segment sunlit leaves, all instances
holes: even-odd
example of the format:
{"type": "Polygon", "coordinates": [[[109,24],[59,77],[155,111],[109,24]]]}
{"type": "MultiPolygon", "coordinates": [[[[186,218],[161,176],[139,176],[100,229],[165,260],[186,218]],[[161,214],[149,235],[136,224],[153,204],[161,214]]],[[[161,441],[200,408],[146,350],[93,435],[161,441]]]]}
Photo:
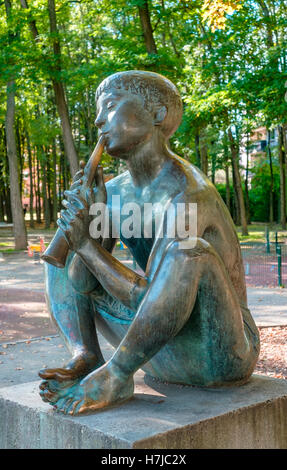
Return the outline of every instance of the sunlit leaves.
{"type": "Polygon", "coordinates": [[[203,20],[206,21],[211,28],[212,33],[217,29],[221,30],[226,28],[227,15],[232,15],[234,11],[242,9],[242,4],[241,4],[243,0],[204,0],[203,7],[202,6],[203,14],[203,20]]]}

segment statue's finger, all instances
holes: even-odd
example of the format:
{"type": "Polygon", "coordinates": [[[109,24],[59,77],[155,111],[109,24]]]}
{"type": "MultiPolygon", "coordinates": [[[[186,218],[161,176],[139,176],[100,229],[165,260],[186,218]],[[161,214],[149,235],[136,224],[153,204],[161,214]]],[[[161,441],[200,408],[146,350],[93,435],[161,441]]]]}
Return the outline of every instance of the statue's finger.
{"type": "Polygon", "coordinates": [[[67,224],[71,224],[73,221],[75,217],[74,214],[69,213],[69,211],[67,210],[61,210],[60,215],[61,215],[61,219],[67,224]]]}
{"type": "Polygon", "coordinates": [[[81,194],[80,188],[77,188],[79,189],[73,191],[67,190],[64,193],[65,196],[68,201],[75,200],[82,201],[82,203],[84,203],[84,199],[81,194]]]}
{"type": "Polygon", "coordinates": [[[65,223],[62,219],[58,219],[56,223],[57,223],[58,227],[62,230],[65,236],[67,236],[68,231],[70,230],[70,226],[65,223]]]}
{"type": "Polygon", "coordinates": [[[100,188],[105,186],[104,181],[103,167],[102,166],[98,166],[95,175],[95,182],[96,186],[100,188]]]}
{"type": "Polygon", "coordinates": [[[84,173],[83,169],[80,169],[74,176],[72,182],[73,180],[73,184],[74,183],[82,177],[84,173]]]}
{"type": "Polygon", "coordinates": [[[78,181],[73,182],[69,190],[72,191],[77,190],[75,189],[80,189],[83,183],[83,177],[82,177],[77,180],[78,181]]]}
{"type": "Polygon", "coordinates": [[[68,199],[72,196],[76,196],[74,195],[80,196],[82,187],[81,184],[77,184],[73,190],[70,189],[64,191],[64,196],[68,199]]]}
{"type": "Polygon", "coordinates": [[[95,202],[95,197],[94,190],[92,188],[88,188],[86,191],[86,197],[87,203],[89,207],[95,202]]]}
{"type": "Polygon", "coordinates": [[[62,204],[65,208],[66,209],[73,213],[75,215],[77,215],[78,211],[78,208],[76,207],[68,201],[64,199],[62,202],[62,204]]]}
{"type": "Polygon", "coordinates": [[[72,196],[78,194],[76,195],[80,194],[80,185],[78,185],[74,190],[68,189],[70,190],[65,190],[64,192],[64,196],[68,199],[72,196]]]}
{"type": "Polygon", "coordinates": [[[88,207],[87,201],[80,196],[74,193],[70,193],[72,194],[68,195],[68,202],[69,202],[75,207],[78,209],[84,209],[88,207]]]}

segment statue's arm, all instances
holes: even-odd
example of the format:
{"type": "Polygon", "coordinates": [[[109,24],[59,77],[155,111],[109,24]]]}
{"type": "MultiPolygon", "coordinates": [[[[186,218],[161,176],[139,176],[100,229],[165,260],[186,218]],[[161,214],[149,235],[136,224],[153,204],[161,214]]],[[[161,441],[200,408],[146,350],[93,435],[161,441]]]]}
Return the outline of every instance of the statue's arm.
{"type": "Polygon", "coordinates": [[[133,310],[136,310],[148,287],[148,280],[144,277],[139,275],[116,259],[106,248],[97,242],[91,239],[87,239],[77,251],[78,254],[82,261],[88,269],[110,295],[116,298],[129,308],[133,310]]]}
{"type": "MultiPolygon", "coordinates": [[[[86,265],[81,258],[77,253],[75,253],[69,265],[68,272],[68,276],[74,288],[79,292],[83,294],[90,294],[97,289],[99,285],[99,281],[86,265]]],[[[113,250],[117,240],[110,238],[102,240],[102,245],[110,254],[113,250]]]]}

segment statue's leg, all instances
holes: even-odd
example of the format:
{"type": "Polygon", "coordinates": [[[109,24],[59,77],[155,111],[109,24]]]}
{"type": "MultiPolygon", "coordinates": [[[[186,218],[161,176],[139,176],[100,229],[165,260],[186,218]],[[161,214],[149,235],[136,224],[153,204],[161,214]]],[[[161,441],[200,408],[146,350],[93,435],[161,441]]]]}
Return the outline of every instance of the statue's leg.
{"type": "MultiPolygon", "coordinates": [[[[222,363],[221,376],[228,382],[235,381],[234,363],[243,364],[238,375],[240,379],[252,368],[258,352],[252,343],[251,336],[246,336],[241,310],[237,296],[221,260],[212,247],[205,240],[197,239],[195,248],[182,250],[176,242],[172,242],[165,251],[154,278],[138,309],[135,317],[110,361],[99,369],[91,373],[77,385],[66,389],[64,393],[58,394],[56,405],[61,411],[72,414],[76,414],[89,410],[105,407],[132,397],[133,391],[133,374],[148,363],[152,366],[155,359],[161,360],[164,371],[173,366],[173,360],[178,368],[177,377],[182,377],[181,383],[185,383],[186,371],[180,369],[187,360],[190,368],[187,383],[191,383],[195,368],[201,365],[204,371],[202,377],[206,385],[211,385],[215,378],[208,375],[212,369],[212,360],[216,366],[216,377],[222,363]],[[196,314],[196,303],[201,290],[207,298],[196,314]],[[194,313],[194,335],[192,331],[191,322],[194,313]],[[159,352],[167,348],[161,359],[159,352]],[[207,354],[209,344],[212,352],[207,354]],[[189,337],[186,333],[187,324],[189,337]],[[192,360],[192,354],[197,355],[192,360]],[[224,361],[227,353],[228,360],[224,361]],[[199,321],[199,328],[195,323],[199,321]],[[204,366],[208,361],[208,367],[204,366]],[[214,354],[219,356],[213,358],[214,354]]],[[[153,375],[157,376],[156,370],[153,375]]]]}
{"type": "MultiPolygon", "coordinates": [[[[40,387],[43,393],[47,388],[47,380],[51,386],[61,383],[66,383],[72,381],[76,381],[103,364],[104,360],[99,345],[93,315],[94,317],[93,309],[90,296],[82,294],[73,287],[68,275],[69,266],[73,259],[73,254],[68,259],[65,269],[59,269],[49,264],[45,264],[45,279],[46,297],[51,317],[65,343],[72,355],[72,359],[63,367],[51,369],[45,369],[40,371],[40,375],[44,380],[40,387]]],[[[83,283],[85,283],[85,274],[83,271],[83,283]]]]}
{"type": "Polygon", "coordinates": [[[219,386],[243,382],[247,380],[254,368],[259,354],[259,333],[246,305],[241,305],[233,285],[222,261],[211,245],[204,240],[198,239],[194,248],[181,250],[177,242],[171,243],[164,254],[154,279],[138,310],[137,314],[128,331],[114,355],[111,362],[129,376],[141,367],[151,375],[165,381],[206,386],[219,386]]]}

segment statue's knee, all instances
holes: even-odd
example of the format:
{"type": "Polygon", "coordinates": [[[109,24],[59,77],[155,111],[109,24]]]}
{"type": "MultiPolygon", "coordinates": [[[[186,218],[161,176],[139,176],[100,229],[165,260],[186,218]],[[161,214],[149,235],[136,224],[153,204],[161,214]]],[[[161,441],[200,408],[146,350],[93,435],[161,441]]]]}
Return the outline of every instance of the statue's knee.
{"type": "Polygon", "coordinates": [[[202,256],[206,256],[214,254],[214,250],[210,244],[205,240],[201,238],[197,237],[190,237],[184,240],[173,240],[168,246],[166,250],[166,255],[171,258],[183,258],[190,257],[192,258],[202,256]]]}

